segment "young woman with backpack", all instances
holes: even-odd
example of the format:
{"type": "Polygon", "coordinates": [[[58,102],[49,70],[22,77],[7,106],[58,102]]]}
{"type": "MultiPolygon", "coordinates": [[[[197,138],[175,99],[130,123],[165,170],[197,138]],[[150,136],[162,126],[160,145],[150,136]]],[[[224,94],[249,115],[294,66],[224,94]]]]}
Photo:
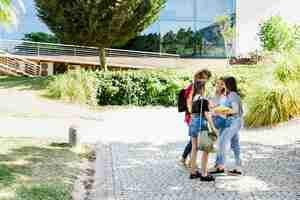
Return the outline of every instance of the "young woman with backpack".
{"type": "MultiPolygon", "coordinates": [[[[179,108],[179,112],[185,111],[185,118],[184,120],[188,127],[191,121],[191,114],[189,110],[188,109],[188,104],[191,105],[192,101],[192,97],[193,83],[190,83],[186,88],[182,90],[182,95],[184,96],[178,99],[182,99],[178,101],[179,108]],[[181,100],[181,104],[180,102],[181,100]]],[[[211,72],[208,70],[206,68],[195,73],[193,77],[193,82],[198,81],[198,80],[206,82],[211,78],[211,72]]],[[[185,167],[186,165],[186,160],[187,158],[190,154],[192,150],[192,142],[190,139],[187,145],[186,145],[180,161],[185,167]]],[[[190,161],[188,165],[190,166],[190,161]]]]}
{"type": "Polygon", "coordinates": [[[205,86],[206,82],[202,81],[196,81],[193,83],[192,98],[192,103],[188,104],[188,108],[191,114],[191,121],[189,125],[189,135],[191,138],[192,143],[191,160],[191,170],[190,179],[200,178],[201,181],[205,181],[208,182],[216,180],[214,177],[208,174],[208,152],[203,151],[202,153],[201,168],[202,172],[200,173],[197,168],[196,162],[197,158],[198,142],[199,142],[198,138],[203,132],[208,130],[208,123],[212,129],[218,136],[218,131],[215,127],[213,122],[212,117],[209,111],[209,104],[208,100],[204,96],[205,90],[205,86]]]}

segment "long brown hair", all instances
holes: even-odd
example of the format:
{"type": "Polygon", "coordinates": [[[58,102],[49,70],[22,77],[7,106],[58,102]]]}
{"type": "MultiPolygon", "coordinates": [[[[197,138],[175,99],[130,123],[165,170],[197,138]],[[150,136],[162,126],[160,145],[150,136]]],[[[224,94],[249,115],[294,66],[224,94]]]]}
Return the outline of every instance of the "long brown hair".
{"type": "Polygon", "coordinates": [[[224,82],[226,87],[229,91],[230,92],[237,92],[235,93],[239,94],[238,90],[237,85],[236,79],[232,76],[229,76],[224,78],[224,82]]]}
{"type": "Polygon", "coordinates": [[[205,91],[205,86],[206,82],[204,81],[198,80],[194,82],[193,85],[192,96],[194,99],[195,95],[199,94],[199,95],[203,96],[205,91]]]}

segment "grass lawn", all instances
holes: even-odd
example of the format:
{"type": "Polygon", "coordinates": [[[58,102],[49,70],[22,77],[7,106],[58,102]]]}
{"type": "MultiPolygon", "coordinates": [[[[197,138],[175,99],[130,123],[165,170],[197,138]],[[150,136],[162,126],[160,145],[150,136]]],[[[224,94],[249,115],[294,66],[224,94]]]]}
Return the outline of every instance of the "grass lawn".
{"type": "Polygon", "coordinates": [[[25,138],[0,138],[0,200],[67,200],[71,199],[71,192],[74,180],[79,171],[79,156],[68,147],[58,147],[45,140],[41,140],[25,138]]]}
{"type": "Polygon", "coordinates": [[[35,77],[31,78],[27,77],[22,77],[6,76],[0,75],[0,88],[15,88],[23,90],[29,89],[30,90],[42,90],[46,88],[48,84],[48,80],[49,82],[52,78],[51,76],[47,77],[35,77]]]}

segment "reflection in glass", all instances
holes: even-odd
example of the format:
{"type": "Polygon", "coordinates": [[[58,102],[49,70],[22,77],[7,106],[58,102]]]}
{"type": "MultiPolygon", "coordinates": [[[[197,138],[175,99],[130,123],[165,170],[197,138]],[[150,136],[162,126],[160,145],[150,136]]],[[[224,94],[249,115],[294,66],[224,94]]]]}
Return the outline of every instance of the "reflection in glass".
{"type": "MultiPolygon", "coordinates": [[[[160,37],[160,52],[167,53],[178,54],[183,57],[224,57],[226,54],[224,46],[224,41],[219,26],[215,24],[216,16],[229,15],[235,16],[235,0],[168,0],[165,8],[161,13],[159,20],[144,33],[157,33],[160,37]]],[[[232,24],[235,25],[235,17],[233,17],[232,24]]]]}

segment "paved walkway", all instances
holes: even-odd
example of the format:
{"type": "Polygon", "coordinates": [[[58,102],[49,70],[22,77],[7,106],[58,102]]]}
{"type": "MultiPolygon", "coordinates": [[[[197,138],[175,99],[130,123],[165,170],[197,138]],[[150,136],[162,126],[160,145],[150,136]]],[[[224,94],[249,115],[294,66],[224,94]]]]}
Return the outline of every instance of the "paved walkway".
{"type": "MultiPolygon", "coordinates": [[[[202,183],[198,180],[189,181],[188,176],[189,172],[178,164],[178,159],[184,147],[186,140],[187,129],[183,122],[183,115],[177,113],[175,108],[149,108],[99,112],[92,112],[82,108],[44,100],[36,100],[28,92],[12,91],[0,90],[0,98],[2,103],[0,106],[1,136],[44,137],[58,137],[67,138],[67,132],[70,125],[74,124],[78,126],[82,136],[81,141],[98,143],[97,152],[96,187],[90,197],[91,200],[104,200],[108,199],[121,200],[154,200],[225,199],[300,199],[300,121],[296,120],[272,129],[243,130],[241,134],[242,148],[242,156],[245,172],[244,176],[238,177],[227,176],[217,177],[216,183],[202,183]],[[20,108],[20,103],[26,106],[20,108]],[[22,98],[22,103],[18,102],[22,98]]],[[[213,166],[214,154],[210,160],[210,166],[213,166]]],[[[229,165],[233,162],[230,158],[229,165]]]]}
{"type": "MultiPolygon", "coordinates": [[[[189,171],[178,163],[178,159],[181,154],[185,144],[183,136],[187,128],[176,123],[183,117],[176,113],[176,109],[152,110],[143,109],[141,110],[132,110],[112,114],[107,120],[109,134],[104,134],[102,138],[107,143],[98,145],[97,159],[96,187],[91,199],[142,200],[156,200],[168,199],[172,200],[209,199],[300,199],[300,136],[299,132],[300,120],[295,120],[272,129],[243,130],[241,134],[241,140],[244,175],[240,177],[226,176],[218,176],[215,183],[202,183],[198,180],[188,180],[189,171]]],[[[210,165],[212,168],[215,155],[211,155],[210,165]]],[[[228,166],[233,164],[232,154],[228,166]]]]}

